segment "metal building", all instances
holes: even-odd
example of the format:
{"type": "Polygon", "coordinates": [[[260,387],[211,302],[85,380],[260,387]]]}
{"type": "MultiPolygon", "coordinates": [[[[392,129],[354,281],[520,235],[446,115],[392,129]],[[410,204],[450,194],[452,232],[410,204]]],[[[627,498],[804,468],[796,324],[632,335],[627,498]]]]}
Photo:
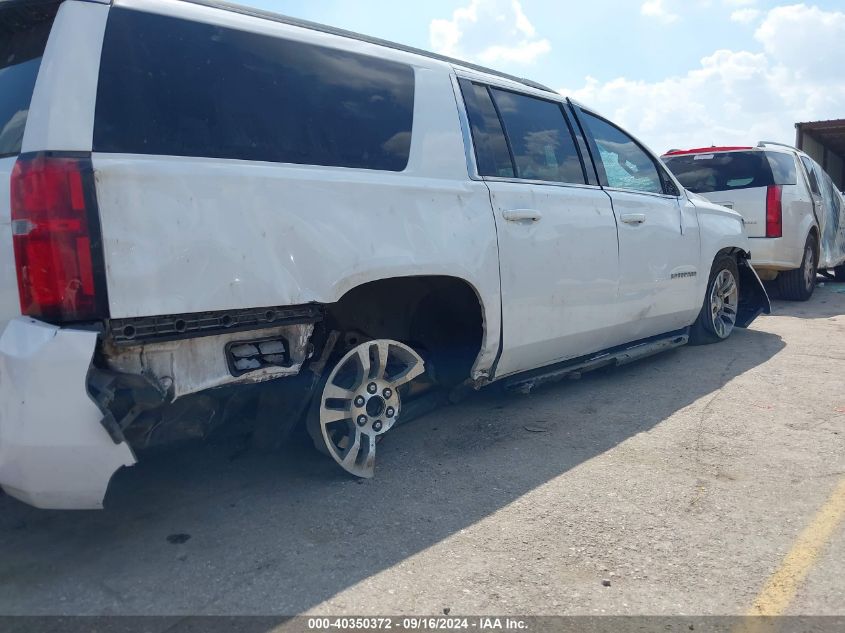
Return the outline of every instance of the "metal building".
{"type": "Polygon", "coordinates": [[[845,190],[845,119],[796,123],[796,146],[805,152],[823,167],[840,190],[845,190]]]}

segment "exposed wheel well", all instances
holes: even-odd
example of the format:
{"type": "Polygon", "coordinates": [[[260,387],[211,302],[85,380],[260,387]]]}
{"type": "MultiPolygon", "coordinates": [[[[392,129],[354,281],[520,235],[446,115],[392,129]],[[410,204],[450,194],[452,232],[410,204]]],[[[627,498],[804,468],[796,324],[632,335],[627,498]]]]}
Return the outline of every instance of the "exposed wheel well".
{"type": "Polygon", "coordinates": [[[472,366],[481,348],[483,337],[483,308],[475,289],[466,280],[445,276],[416,276],[384,279],[367,283],[350,290],[337,302],[326,307],[326,327],[343,333],[354,343],[356,334],[368,339],[385,338],[397,340],[408,344],[422,354],[437,381],[446,385],[454,385],[469,377],[472,366]]]}
{"type": "Polygon", "coordinates": [[[748,258],[749,254],[741,248],[737,247],[728,247],[722,249],[715,254],[714,258],[714,262],[717,257],[724,255],[734,255],[737,259],[742,258],[748,258]]]}

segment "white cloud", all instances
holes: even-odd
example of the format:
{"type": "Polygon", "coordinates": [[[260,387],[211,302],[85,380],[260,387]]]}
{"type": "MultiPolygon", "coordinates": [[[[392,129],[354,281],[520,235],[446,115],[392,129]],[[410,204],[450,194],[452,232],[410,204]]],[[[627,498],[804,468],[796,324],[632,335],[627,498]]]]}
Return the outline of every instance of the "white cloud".
{"type": "Polygon", "coordinates": [[[761,14],[760,10],[753,8],[737,9],[731,13],[730,18],[732,21],[745,24],[748,24],[756,20],[761,14]]]}
{"type": "Polygon", "coordinates": [[[845,12],[828,12],[801,4],[769,10],[754,34],[762,50],[756,51],[719,50],[702,59],[699,66],[682,75],[650,83],[621,77],[604,83],[589,77],[580,89],[560,91],[595,108],[636,135],[659,152],[675,147],[693,147],[714,144],[750,144],[762,139],[794,143],[794,122],[841,117],[845,107],[845,75],[841,71],[841,61],[845,56],[845,12]]]}
{"type": "Polygon", "coordinates": [[[430,24],[429,31],[431,47],[438,53],[491,65],[499,62],[508,63],[530,64],[552,49],[549,41],[538,36],[534,27],[525,14],[519,0],[471,0],[470,4],[454,11],[451,19],[434,19],[430,24]]]}
{"type": "Polygon", "coordinates": [[[646,0],[641,6],[640,12],[643,15],[656,18],[667,24],[675,22],[679,19],[679,15],[670,11],[664,4],[664,0],[646,0]]]}

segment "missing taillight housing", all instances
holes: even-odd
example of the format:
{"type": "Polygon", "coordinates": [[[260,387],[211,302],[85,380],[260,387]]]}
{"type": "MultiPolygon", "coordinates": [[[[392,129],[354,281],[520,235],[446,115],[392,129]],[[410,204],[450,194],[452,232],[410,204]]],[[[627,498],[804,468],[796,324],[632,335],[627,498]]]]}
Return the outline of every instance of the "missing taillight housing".
{"type": "Polygon", "coordinates": [[[19,158],[14,167],[11,179],[11,218],[21,310],[24,315],[59,323],[97,320],[106,316],[104,308],[104,284],[98,277],[95,262],[99,259],[91,248],[99,248],[99,233],[93,191],[93,175],[90,159],[64,156],[36,155],[19,158]]]}
{"type": "Polygon", "coordinates": [[[771,238],[777,238],[782,237],[782,185],[771,185],[767,187],[766,210],[766,237],[771,238]]]}

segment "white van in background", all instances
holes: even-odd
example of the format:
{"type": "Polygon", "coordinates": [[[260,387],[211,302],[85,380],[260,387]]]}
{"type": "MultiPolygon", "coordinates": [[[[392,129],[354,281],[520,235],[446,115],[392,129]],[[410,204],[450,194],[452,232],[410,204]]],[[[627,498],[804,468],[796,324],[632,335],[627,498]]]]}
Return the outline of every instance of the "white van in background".
{"type": "Polygon", "coordinates": [[[661,158],[687,189],[721,205],[734,209],[743,216],[748,234],[751,239],[752,263],[763,280],[776,280],[783,298],[806,301],[814,292],[817,270],[834,271],[837,280],[845,280],[845,200],[825,171],[806,154],[792,147],[770,142],[761,142],[755,147],[716,147],[670,151],[661,158]]]}

